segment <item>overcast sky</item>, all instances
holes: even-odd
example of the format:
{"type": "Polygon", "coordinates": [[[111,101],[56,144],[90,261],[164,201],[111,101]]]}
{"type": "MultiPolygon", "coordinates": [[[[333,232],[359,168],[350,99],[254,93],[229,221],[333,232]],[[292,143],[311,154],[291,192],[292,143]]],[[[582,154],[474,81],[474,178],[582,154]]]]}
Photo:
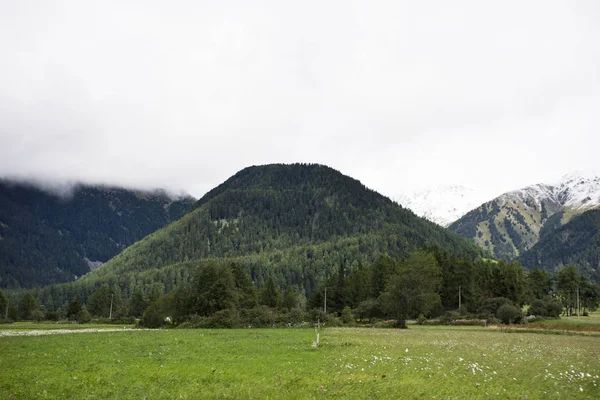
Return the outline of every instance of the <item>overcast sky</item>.
{"type": "Polygon", "coordinates": [[[184,190],[198,197],[245,166],[281,162],[314,162],[329,165],[389,196],[429,186],[459,184],[493,195],[533,183],[554,180],[573,170],[599,170],[600,162],[600,1],[585,1],[281,1],[18,1],[0,2],[0,176],[24,177],[61,182],[68,180],[184,190]]]}

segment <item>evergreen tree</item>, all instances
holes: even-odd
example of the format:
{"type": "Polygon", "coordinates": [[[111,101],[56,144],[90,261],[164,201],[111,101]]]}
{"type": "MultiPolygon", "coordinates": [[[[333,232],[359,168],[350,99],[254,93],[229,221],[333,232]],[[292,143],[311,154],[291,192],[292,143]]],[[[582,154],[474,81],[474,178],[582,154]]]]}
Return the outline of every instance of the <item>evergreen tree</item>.
{"type": "Polygon", "coordinates": [[[442,279],[441,270],[434,256],[421,250],[411,253],[407,260],[400,264],[398,272],[393,275],[388,283],[386,291],[381,295],[380,300],[385,311],[391,316],[397,319],[397,327],[406,328],[406,319],[422,314],[427,315],[441,308],[441,301],[438,291],[441,285],[442,279]]]}
{"type": "Polygon", "coordinates": [[[78,296],[75,296],[69,304],[66,315],[67,319],[77,319],[79,315],[80,310],[81,312],[82,305],[78,296]]]}
{"type": "Polygon", "coordinates": [[[524,271],[521,265],[517,262],[512,262],[508,263],[502,260],[492,265],[492,280],[491,284],[492,288],[492,297],[502,297],[510,299],[515,305],[523,305],[525,298],[525,289],[526,281],[524,271]]]}
{"type": "Polygon", "coordinates": [[[282,303],[282,307],[291,310],[297,307],[297,298],[295,293],[292,287],[288,286],[285,291],[283,297],[282,303]]]}
{"type": "Polygon", "coordinates": [[[261,295],[261,302],[262,304],[272,308],[278,308],[280,301],[280,294],[279,290],[276,286],[274,281],[272,277],[270,277],[265,286],[262,290],[261,295]]]}
{"type": "Polygon", "coordinates": [[[587,314],[587,310],[594,311],[600,306],[600,285],[591,282],[586,278],[582,278],[580,293],[580,298],[581,306],[583,309],[583,313],[587,314]]]}
{"type": "Polygon", "coordinates": [[[194,276],[189,292],[188,311],[188,315],[195,314],[205,316],[211,315],[216,312],[225,309],[231,309],[236,307],[237,294],[235,287],[235,280],[230,268],[220,267],[211,261],[200,265],[194,276]]]}
{"type": "Polygon", "coordinates": [[[136,317],[141,317],[146,309],[148,304],[144,298],[143,292],[138,288],[133,293],[129,301],[129,314],[136,317]]]}
{"type": "Polygon", "coordinates": [[[336,288],[335,297],[334,309],[340,312],[343,310],[347,303],[345,285],[346,281],[345,264],[346,263],[342,262],[339,265],[336,288]]]}
{"type": "Polygon", "coordinates": [[[371,297],[376,298],[382,293],[386,290],[386,286],[390,276],[394,273],[397,268],[396,264],[393,259],[387,256],[381,256],[371,265],[371,297]]]}
{"type": "Polygon", "coordinates": [[[249,309],[258,306],[256,290],[252,282],[248,273],[240,263],[235,262],[230,264],[230,268],[233,275],[237,296],[237,303],[239,307],[249,309]]]}
{"type": "Polygon", "coordinates": [[[87,306],[87,309],[91,315],[103,317],[110,317],[111,305],[114,313],[121,305],[120,296],[115,294],[115,290],[106,283],[90,296],[87,306]]]}
{"type": "Polygon", "coordinates": [[[576,294],[577,290],[580,286],[581,280],[581,276],[575,265],[570,264],[558,272],[556,276],[556,284],[557,292],[565,309],[566,315],[572,315],[574,307],[576,306],[576,294]]]}
{"type": "Polygon", "coordinates": [[[18,314],[20,319],[26,320],[31,318],[33,311],[38,308],[38,304],[32,293],[28,291],[24,296],[20,299],[18,307],[18,314]]]}
{"type": "Polygon", "coordinates": [[[356,308],[360,302],[367,300],[372,294],[370,269],[360,264],[355,268],[353,269],[348,278],[347,290],[348,296],[347,295],[348,301],[352,308],[356,308]]]}
{"type": "Polygon", "coordinates": [[[538,299],[543,299],[549,296],[551,292],[552,288],[552,280],[548,272],[537,267],[536,267],[530,271],[527,276],[527,280],[529,291],[529,295],[531,300],[538,299]]]}
{"type": "Polygon", "coordinates": [[[0,288],[0,319],[6,319],[8,315],[8,299],[5,295],[4,293],[0,288]]]}
{"type": "Polygon", "coordinates": [[[164,294],[164,285],[161,285],[160,282],[154,282],[156,283],[152,284],[149,290],[148,295],[148,303],[152,303],[157,300],[160,296],[164,294]]]}

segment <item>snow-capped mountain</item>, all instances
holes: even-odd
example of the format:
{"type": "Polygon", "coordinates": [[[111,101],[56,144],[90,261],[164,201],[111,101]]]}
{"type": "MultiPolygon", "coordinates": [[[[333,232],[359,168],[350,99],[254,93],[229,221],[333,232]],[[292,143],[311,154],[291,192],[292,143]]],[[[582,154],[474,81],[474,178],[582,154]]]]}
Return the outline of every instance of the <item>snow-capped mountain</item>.
{"type": "Polygon", "coordinates": [[[425,218],[442,226],[446,227],[469,211],[475,208],[485,200],[480,194],[476,193],[473,189],[457,185],[451,185],[427,189],[404,194],[397,197],[396,201],[404,207],[410,209],[417,215],[425,218]]]}
{"type": "Polygon", "coordinates": [[[537,184],[533,185],[501,195],[498,199],[505,202],[517,198],[531,206],[534,205],[538,211],[542,211],[542,205],[548,206],[549,204],[554,210],[562,209],[575,211],[574,214],[579,214],[585,210],[600,207],[600,177],[592,174],[587,174],[576,172],[565,175],[557,182],[553,184],[537,184]]]}
{"type": "Polygon", "coordinates": [[[543,237],[570,221],[573,217],[591,209],[600,208],[600,176],[575,172],[564,176],[558,182],[551,184],[537,184],[506,193],[468,213],[449,226],[450,229],[474,241],[479,245],[489,250],[498,258],[512,259],[533,246],[543,237]]]}
{"type": "Polygon", "coordinates": [[[564,176],[554,187],[556,198],[566,207],[576,209],[585,209],[596,208],[600,203],[600,176],[590,173],[575,172],[564,176]]]}

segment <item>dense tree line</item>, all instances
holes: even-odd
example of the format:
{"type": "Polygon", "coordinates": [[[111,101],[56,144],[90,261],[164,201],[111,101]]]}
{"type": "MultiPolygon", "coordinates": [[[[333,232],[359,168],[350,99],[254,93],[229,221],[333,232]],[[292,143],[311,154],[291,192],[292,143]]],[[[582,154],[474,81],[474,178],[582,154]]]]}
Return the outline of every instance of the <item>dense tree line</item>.
{"type": "Polygon", "coordinates": [[[553,276],[540,269],[526,271],[516,262],[463,259],[433,246],[412,251],[406,258],[380,256],[374,262],[356,265],[350,269],[346,260],[338,262],[332,273],[323,280],[308,300],[298,285],[279,285],[272,275],[259,286],[253,279],[250,269],[238,262],[215,260],[196,263],[191,267],[189,279],[181,282],[168,290],[158,286],[135,290],[126,297],[116,284],[104,283],[86,298],[75,296],[56,309],[52,309],[31,291],[23,293],[10,301],[4,301],[0,293],[0,303],[6,314],[10,302],[18,319],[41,319],[49,314],[53,318],[64,317],[80,321],[88,321],[91,316],[119,320],[136,317],[141,319],[144,325],[154,327],[170,324],[189,324],[202,327],[231,326],[264,326],[278,321],[297,322],[320,318],[323,322],[332,316],[349,322],[379,319],[395,319],[399,327],[405,327],[408,319],[442,317],[452,311],[458,317],[499,318],[508,322],[517,322],[521,317],[521,308],[528,303],[529,313],[541,317],[557,317],[562,313],[569,315],[576,311],[576,300],[578,294],[582,313],[597,309],[600,301],[600,287],[582,276],[574,266],[569,266],[553,276]]]}

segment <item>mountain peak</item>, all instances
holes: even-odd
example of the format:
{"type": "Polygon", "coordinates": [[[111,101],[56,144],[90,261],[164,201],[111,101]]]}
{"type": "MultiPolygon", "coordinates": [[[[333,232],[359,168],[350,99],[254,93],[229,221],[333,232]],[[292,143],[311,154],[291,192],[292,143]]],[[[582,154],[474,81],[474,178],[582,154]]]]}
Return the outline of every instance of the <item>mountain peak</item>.
{"type": "Polygon", "coordinates": [[[461,185],[442,185],[434,188],[426,189],[404,194],[397,197],[396,201],[403,206],[412,210],[414,213],[440,225],[446,227],[466,213],[480,204],[484,199],[472,189],[461,185]]]}
{"type": "Polygon", "coordinates": [[[552,184],[536,184],[506,193],[468,213],[452,224],[450,229],[474,241],[481,246],[488,249],[498,258],[512,259],[533,246],[543,237],[569,221],[574,217],[588,210],[600,208],[600,178],[592,172],[576,171],[563,176],[560,181],[552,184]]]}
{"type": "Polygon", "coordinates": [[[594,208],[600,205],[600,177],[592,171],[577,171],[563,176],[560,182],[555,187],[556,196],[565,207],[576,209],[585,209],[594,208]]]}
{"type": "Polygon", "coordinates": [[[577,181],[593,181],[600,180],[600,175],[595,171],[587,169],[589,170],[576,170],[562,176],[558,182],[555,182],[555,186],[559,186],[563,184],[571,184],[577,181]]]}

